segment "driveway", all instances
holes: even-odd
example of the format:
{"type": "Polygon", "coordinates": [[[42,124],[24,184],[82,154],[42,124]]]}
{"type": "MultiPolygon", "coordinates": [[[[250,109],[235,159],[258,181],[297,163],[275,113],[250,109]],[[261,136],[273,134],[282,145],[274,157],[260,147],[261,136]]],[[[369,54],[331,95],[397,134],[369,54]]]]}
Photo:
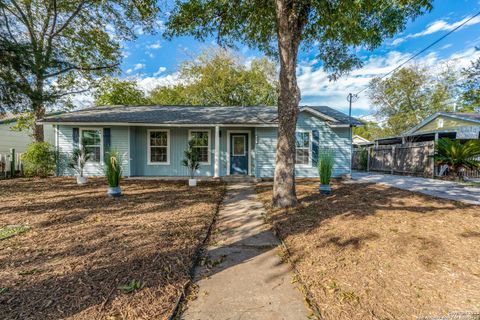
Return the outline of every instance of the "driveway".
{"type": "Polygon", "coordinates": [[[432,179],[408,176],[391,175],[373,172],[352,172],[352,178],[354,181],[363,183],[368,182],[378,183],[402,189],[423,193],[432,196],[459,201],[466,203],[480,205],[480,188],[474,187],[470,187],[454,182],[432,179]]]}

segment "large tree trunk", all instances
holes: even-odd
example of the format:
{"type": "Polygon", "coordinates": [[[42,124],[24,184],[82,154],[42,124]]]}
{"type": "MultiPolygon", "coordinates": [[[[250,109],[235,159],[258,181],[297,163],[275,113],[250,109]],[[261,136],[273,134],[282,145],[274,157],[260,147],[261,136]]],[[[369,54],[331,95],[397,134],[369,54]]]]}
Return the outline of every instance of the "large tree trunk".
{"type": "Polygon", "coordinates": [[[33,113],[34,117],[32,126],[33,136],[35,142],[44,142],[44,133],[43,126],[37,123],[39,120],[44,118],[45,114],[45,107],[43,101],[44,83],[40,73],[36,73],[36,88],[35,97],[32,101],[32,105],[33,113]]]}
{"type": "Polygon", "coordinates": [[[34,116],[34,122],[32,125],[32,129],[33,133],[32,135],[35,142],[43,142],[44,140],[44,134],[43,125],[37,124],[39,123],[36,122],[45,117],[45,108],[41,102],[34,102],[33,104],[34,116]]]}
{"type": "Polygon", "coordinates": [[[276,5],[278,41],[280,64],[280,83],[278,103],[278,127],[275,174],[274,179],[273,197],[272,202],[273,206],[283,208],[297,205],[297,201],[295,187],[295,133],[297,117],[297,112],[300,99],[300,91],[297,84],[296,71],[298,51],[301,35],[301,27],[298,22],[298,16],[292,12],[291,7],[287,8],[292,2],[288,2],[284,0],[276,0],[276,5]]]}

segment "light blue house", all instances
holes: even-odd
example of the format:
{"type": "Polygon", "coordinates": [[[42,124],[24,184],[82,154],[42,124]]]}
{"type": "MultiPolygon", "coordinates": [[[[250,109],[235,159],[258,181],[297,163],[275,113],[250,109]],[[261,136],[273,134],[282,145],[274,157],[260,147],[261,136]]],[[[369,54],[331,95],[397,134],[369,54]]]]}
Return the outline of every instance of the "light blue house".
{"type": "MultiPolygon", "coordinates": [[[[103,175],[104,153],[111,148],[117,149],[123,156],[123,175],[128,176],[188,176],[187,169],[180,164],[189,138],[196,137],[198,150],[201,156],[201,165],[196,176],[218,177],[232,175],[246,175],[262,178],[273,177],[274,173],[278,118],[276,107],[215,107],[193,106],[109,106],[90,108],[45,118],[41,123],[53,125],[55,130],[55,147],[62,154],[69,155],[80,142],[84,141],[88,150],[93,154],[93,158],[88,164],[85,171],[87,175],[103,175]]],[[[351,128],[363,123],[327,106],[301,106],[297,126],[296,177],[318,177],[317,158],[323,147],[333,149],[335,157],[334,176],[340,176],[350,173],[351,145],[351,128]]],[[[63,175],[73,175],[67,167],[60,167],[58,174],[63,175]]]]}

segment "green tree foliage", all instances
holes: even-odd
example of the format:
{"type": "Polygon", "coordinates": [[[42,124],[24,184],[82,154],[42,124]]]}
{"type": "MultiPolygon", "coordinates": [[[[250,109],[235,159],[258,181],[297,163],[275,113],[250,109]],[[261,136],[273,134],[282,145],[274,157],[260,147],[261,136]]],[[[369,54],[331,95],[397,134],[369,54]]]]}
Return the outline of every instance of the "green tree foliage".
{"type": "Polygon", "coordinates": [[[460,111],[467,112],[473,112],[475,107],[480,107],[480,57],[476,61],[472,61],[470,66],[468,68],[464,68],[461,73],[463,78],[460,84],[460,87],[462,91],[461,100],[461,107],[460,111]]]}
{"type": "Polygon", "coordinates": [[[376,110],[376,116],[386,119],[383,133],[387,135],[398,135],[411,128],[429,116],[436,112],[447,111],[452,111],[457,97],[457,88],[455,84],[457,79],[455,73],[449,68],[439,74],[430,72],[425,67],[413,66],[400,69],[393,73],[391,77],[385,79],[375,78],[370,81],[368,94],[371,102],[376,110]]]}
{"type": "Polygon", "coordinates": [[[388,136],[388,132],[380,127],[377,123],[370,121],[369,122],[365,122],[364,126],[354,127],[353,129],[353,133],[354,135],[358,135],[370,141],[374,141],[377,138],[388,136]]]}
{"type": "Polygon", "coordinates": [[[37,142],[30,144],[26,152],[22,156],[22,161],[24,168],[25,175],[29,176],[42,177],[46,177],[51,174],[52,174],[55,168],[55,153],[52,146],[46,142],[37,142]]]}
{"type": "Polygon", "coordinates": [[[474,159],[480,156],[480,140],[469,140],[463,144],[458,140],[452,140],[448,138],[443,138],[438,141],[436,146],[435,161],[440,165],[444,164],[448,165],[450,170],[457,176],[459,176],[460,171],[465,168],[470,169],[476,169],[480,168],[480,162],[474,159]]]}
{"type": "MultiPolygon", "coordinates": [[[[45,115],[46,108],[60,104],[68,104],[71,94],[86,91],[96,78],[115,71],[121,59],[119,40],[135,39],[134,26],[139,25],[151,30],[155,24],[158,9],[154,0],[116,0],[102,1],[80,0],[0,0],[0,112],[25,113],[32,113],[36,121],[45,115]]],[[[43,126],[33,124],[33,135],[37,141],[43,141],[43,126]]]]}
{"type": "Polygon", "coordinates": [[[103,79],[94,94],[95,100],[95,104],[99,106],[104,105],[147,105],[151,103],[143,91],[138,88],[135,81],[127,80],[121,80],[117,78],[108,77],[103,79]]]}
{"type": "Polygon", "coordinates": [[[191,105],[245,106],[262,105],[274,105],[277,100],[277,88],[275,64],[265,58],[253,59],[248,68],[240,57],[227,50],[217,49],[210,49],[205,51],[197,57],[182,64],[179,70],[179,84],[171,86],[159,86],[150,93],[150,100],[155,104],[166,105],[170,104],[191,105]]]}
{"type": "Polygon", "coordinates": [[[431,9],[431,0],[368,0],[346,1],[320,0],[241,0],[235,1],[213,0],[177,0],[167,22],[167,37],[190,35],[202,41],[215,37],[222,45],[233,46],[237,43],[241,43],[278,57],[280,64],[278,109],[279,113],[279,120],[273,198],[273,205],[278,208],[297,205],[294,174],[295,168],[295,132],[300,94],[296,76],[297,59],[300,46],[316,50],[325,70],[330,73],[332,80],[362,64],[355,52],[356,47],[372,49],[380,45],[384,38],[391,37],[404,28],[407,21],[416,17],[431,9]]]}

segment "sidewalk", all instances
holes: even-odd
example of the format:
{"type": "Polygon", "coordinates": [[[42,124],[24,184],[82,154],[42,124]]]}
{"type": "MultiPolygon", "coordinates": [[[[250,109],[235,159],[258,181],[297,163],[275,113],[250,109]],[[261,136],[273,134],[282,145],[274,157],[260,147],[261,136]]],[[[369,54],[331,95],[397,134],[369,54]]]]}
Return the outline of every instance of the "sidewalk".
{"type": "Polygon", "coordinates": [[[185,320],[230,319],[307,319],[309,313],[305,307],[303,294],[292,284],[292,274],[289,266],[283,263],[278,255],[278,248],[279,242],[265,223],[262,216],[263,206],[256,198],[252,183],[239,183],[229,185],[207,253],[208,257],[205,264],[210,267],[198,266],[196,273],[196,283],[198,290],[196,299],[188,302],[186,310],[182,316],[185,320]]]}
{"type": "Polygon", "coordinates": [[[422,193],[441,198],[460,201],[466,203],[480,205],[480,188],[474,187],[470,187],[454,182],[417,177],[408,176],[392,175],[373,172],[352,172],[352,179],[358,182],[372,182],[379,183],[398,188],[422,193]]]}

